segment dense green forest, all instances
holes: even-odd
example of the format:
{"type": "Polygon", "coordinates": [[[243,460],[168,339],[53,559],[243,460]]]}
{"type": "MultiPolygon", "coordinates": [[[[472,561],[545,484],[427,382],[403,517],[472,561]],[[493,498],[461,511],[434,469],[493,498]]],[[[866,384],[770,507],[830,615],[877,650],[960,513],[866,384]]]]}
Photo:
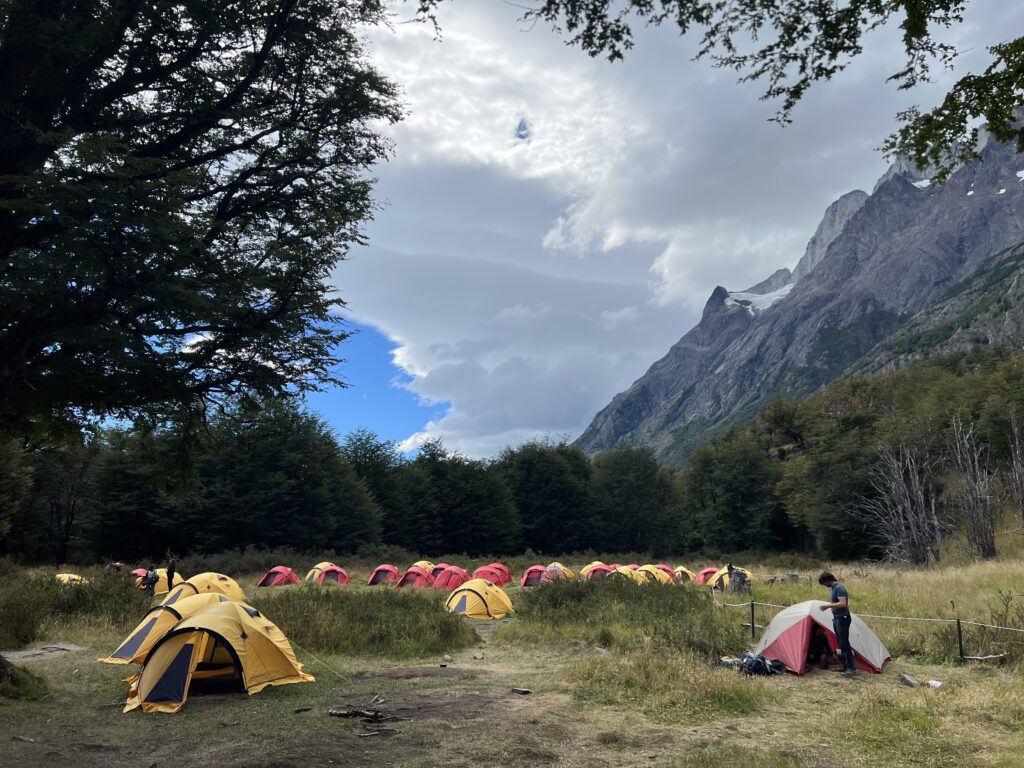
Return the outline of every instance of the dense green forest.
{"type": "Polygon", "coordinates": [[[369,431],[356,431],[339,440],[321,420],[292,403],[276,401],[223,412],[198,437],[176,424],[68,431],[0,443],[0,554],[27,561],[136,560],[165,555],[264,547],[355,552],[366,545],[389,544],[424,553],[509,554],[528,550],[550,554],[587,550],[651,552],[652,556],[795,551],[846,559],[884,556],[917,564],[941,557],[943,537],[962,533],[980,557],[994,555],[994,531],[1006,514],[1021,508],[1024,480],[1021,429],[1015,414],[1024,412],[1024,355],[993,351],[921,363],[896,373],[838,381],[805,401],[776,400],[752,422],[737,426],[693,452],[685,468],[662,468],[644,447],[623,447],[591,458],[565,442],[535,441],[508,449],[489,461],[473,460],[429,442],[411,459],[369,431]]]}

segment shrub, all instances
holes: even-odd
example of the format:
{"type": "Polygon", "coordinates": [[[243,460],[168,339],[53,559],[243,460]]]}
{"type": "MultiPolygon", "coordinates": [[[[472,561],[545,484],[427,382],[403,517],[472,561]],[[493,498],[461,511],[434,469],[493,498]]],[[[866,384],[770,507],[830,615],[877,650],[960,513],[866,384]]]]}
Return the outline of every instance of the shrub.
{"type": "Polygon", "coordinates": [[[0,698],[27,700],[38,700],[48,693],[48,687],[44,678],[29,670],[14,665],[0,657],[0,698]]]}
{"type": "Polygon", "coordinates": [[[150,607],[150,598],[135,588],[131,579],[120,576],[98,574],[90,576],[89,584],[64,585],[49,575],[29,575],[11,576],[0,583],[0,648],[17,648],[36,640],[47,623],[67,624],[75,621],[126,633],[150,607]]]}
{"type": "Polygon", "coordinates": [[[502,642],[563,643],[567,641],[584,641],[610,647],[627,648],[648,642],[655,647],[692,652],[708,659],[743,649],[748,644],[739,621],[713,604],[708,591],[682,586],[653,584],[639,585],[617,578],[607,578],[596,581],[563,581],[516,594],[516,620],[502,628],[495,638],[502,642]]]}
{"type": "Polygon", "coordinates": [[[353,590],[305,585],[258,594],[251,603],[280,627],[298,651],[303,648],[311,651],[357,655],[383,655],[393,657],[420,657],[463,648],[475,641],[477,633],[461,618],[444,610],[443,601],[446,596],[435,592],[387,589],[353,590]]]}

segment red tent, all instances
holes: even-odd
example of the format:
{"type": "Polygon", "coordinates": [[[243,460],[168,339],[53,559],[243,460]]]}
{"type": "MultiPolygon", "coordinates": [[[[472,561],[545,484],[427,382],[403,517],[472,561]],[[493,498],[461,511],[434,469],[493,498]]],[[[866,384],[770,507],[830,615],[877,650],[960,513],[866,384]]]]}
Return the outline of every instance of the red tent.
{"type": "Polygon", "coordinates": [[[400,588],[404,587],[423,588],[431,586],[434,580],[430,572],[418,566],[411,566],[400,579],[396,586],[400,588]]]}
{"type": "Polygon", "coordinates": [[[521,587],[529,587],[538,586],[546,569],[545,565],[534,565],[527,568],[522,575],[520,582],[521,587]]]}
{"type": "Polygon", "coordinates": [[[506,566],[504,564],[495,562],[490,564],[487,567],[497,570],[503,577],[501,581],[495,583],[499,586],[503,586],[512,583],[512,577],[510,569],[506,566]]]}
{"type": "Polygon", "coordinates": [[[600,564],[591,567],[587,573],[586,580],[592,580],[604,577],[616,570],[614,566],[600,564]]]}
{"type": "MultiPolygon", "coordinates": [[[[820,609],[827,604],[817,599],[796,604],[783,609],[772,619],[759,641],[756,651],[767,659],[782,661],[790,672],[801,675],[813,668],[807,659],[813,633],[818,632],[823,634],[832,654],[838,647],[830,613],[820,609]]],[[[857,615],[852,615],[849,637],[856,667],[861,670],[881,673],[892,658],[885,646],[869,627],[857,615]]]]}
{"type": "Polygon", "coordinates": [[[633,570],[639,570],[640,566],[639,564],[633,563],[626,566],[633,570]]]}
{"type": "Polygon", "coordinates": [[[301,583],[301,579],[297,576],[291,568],[279,565],[272,568],[266,572],[256,585],[258,587],[278,586],[301,583]]]}
{"type": "Polygon", "coordinates": [[[622,567],[622,565],[617,563],[615,563],[608,566],[610,569],[615,570],[621,567],[622,567]]]}
{"type": "Polygon", "coordinates": [[[504,577],[504,573],[490,565],[486,565],[477,568],[473,573],[473,579],[479,578],[486,580],[498,585],[502,584],[504,577]]]}
{"type": "Polygon", "coordinates": [[[449,566],[435,576],[434,580],[432,585],[434,589],[451,591],[458,588],[471,579],[470,574],[464,569],[458,566],[449,566]]]}
{"type": "Polygon", "coordinates": [[[317,575],[316,580],[318,584],[335,584],[339,586],[349,584],[350,580],[349,576],[345,569],[336,565],[332,565],[325,568],[317,575]]]}
{"type": "Polygon", "coordinates": [[[368,579],[368,585],[389,584],[397,582],[401,579],[401,574],[395,565],[387,564],[381,564],[374,569],[368,579]]]}
{"type": "Polygon", "coordinates": [[[435,565],[431,572],[432,576],[436,579],[443,571],[451,566],[451,564],[445,563],[439,563],[435,565]]]}
{"type": "Polygon", "coordinates": [[[710,567],[701,570],[697,575],[695,582],[698,585],[706,583],[708,579],[720,570],[719,568],[710,567]]]}
{"type": "Polygon", "coordinates": [[[666,564],[656,564],[655,567],[663,571],[668,575],[675,581],[676,575],[674,569],[670,566],[666,564]]]}

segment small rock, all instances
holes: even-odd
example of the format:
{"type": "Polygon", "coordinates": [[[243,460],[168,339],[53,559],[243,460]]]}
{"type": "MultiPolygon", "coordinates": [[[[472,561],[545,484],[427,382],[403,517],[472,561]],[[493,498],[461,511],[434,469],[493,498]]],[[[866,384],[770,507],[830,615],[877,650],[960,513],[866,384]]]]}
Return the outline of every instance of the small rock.
{"type": "Polygon", "coordinates": [[[34,739],[28,737],[16,735],[13,735],[11,738],[12,741],[35,743],[34,739]]]}
{"type": "Polygon", "coordinates": [[[443,657],[443,661],[446,662],[452,662],[454,658],[449,655],[444,655],[443,657]]]}
{"type": "Polygon", "coordinates": [[[479,661],[484,659],[484,655],[482,652],[478,652],[473,654],[472,658],[475,660],[479,661]]]}
{"type": "Polygon", "coordinates": [[[311,711],[312,707],[302,707],[294,709],[294,713],[299,714],[297,713],[302,713],[311,711]]]}
{"type": "Polygon", "coordinates": [[[920,687],[920,682],[910,675],[906,673],[901,673],[899,676],[899,680],[902,685],[909,687],[920,687]]]}
{"type": "Polygon", "coordinates": [[[607,648],[601,647],[595,647],[594,651],[598,654],[603,655],[608,653],[609,652],[607,648]]]}
{"type": "Polygon", "coordinates": [[[527,695],[532,694],[533,691],[531,689],[523,688],[511,688],[512,692],[516,694],[523,695],[527,695]]]}

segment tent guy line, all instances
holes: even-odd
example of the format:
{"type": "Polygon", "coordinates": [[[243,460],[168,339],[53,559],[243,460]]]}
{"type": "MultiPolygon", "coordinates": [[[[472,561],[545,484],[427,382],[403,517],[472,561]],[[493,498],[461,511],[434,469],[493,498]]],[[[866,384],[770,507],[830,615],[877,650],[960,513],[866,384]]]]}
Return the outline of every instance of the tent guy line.
{"type": "MultiPolygon", "coordinates": [[[[857,615],[863,618],[903,621],[910,621],[955,624],[959,621],[962,625],[966,625],[1020,633],[1024,633],[1024,629],[991,624],[970,620],[946,619],[938,618],[893,616],[857,613],[857,615]]],[[[745,608],[756,606],[775,608],[782,610],[793,606],[785,606],[754,601],[749,601],[741,603],[724,603],[716,600],[716,604],[724,607],[745,608]]]]}

